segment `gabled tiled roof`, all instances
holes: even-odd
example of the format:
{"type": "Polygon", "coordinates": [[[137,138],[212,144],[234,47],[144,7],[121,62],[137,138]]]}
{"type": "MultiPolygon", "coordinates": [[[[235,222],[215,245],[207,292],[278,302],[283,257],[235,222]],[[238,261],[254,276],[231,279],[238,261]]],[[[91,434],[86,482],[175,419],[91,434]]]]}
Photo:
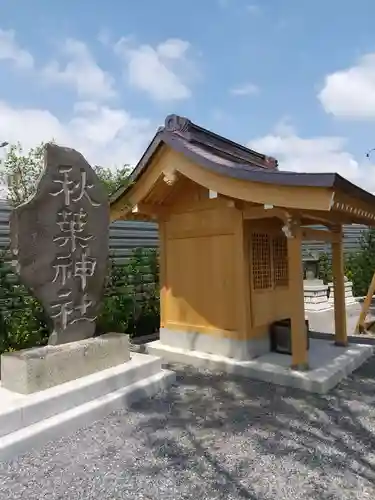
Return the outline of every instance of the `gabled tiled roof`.
{"type": "Polygon", "coordinates": [[[336,188],[358,198],[362,199],[368,202],[375,203],[375,197],[371,194],[348,181],[336,173],[306,173],[283,171],[279,171],[277,160],[271,157],[257,152],[216,134],[193,123],[189,119],[175,115],[170,115],[166,118],[164,127],[160,127],[144,154],[130,176],[130,184],[120,189],[113,194],[110,201],[113,203],[120,198],[145,171],[152,157],[161,146],[165,144],[174,150],[181,153],[196,163],[209,170],[225,176],[251,182],[258,182],[279,185],[336,188]]]}

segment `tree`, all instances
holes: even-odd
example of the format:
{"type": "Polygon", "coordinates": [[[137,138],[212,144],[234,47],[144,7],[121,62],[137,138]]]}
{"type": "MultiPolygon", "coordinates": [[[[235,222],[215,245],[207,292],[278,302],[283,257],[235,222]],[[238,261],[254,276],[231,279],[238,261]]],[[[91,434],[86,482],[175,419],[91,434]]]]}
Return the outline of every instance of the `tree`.
{"type": "Polygon", "coordinates": [[[24,153],[23,149],[20,143],[9,145],[5,158],[1,163],[3,178],[7,186],[7,198],[12,206],[16,206],[25,201],[34,193],[38,180],[43,169],[43,153],[44,143],[32,149],[27,153],[24,153]]]}
{"type": "MultiPolygon", "coordinates": [[[[34,194],[39,179],[44,167],[44,142],[27,152],[24,151],[20,143],[9,145],[5,158],[0,164],[4,182],[7,186],[7,199],[12,206],[16,206],[25,201],[34,194]]],[[[98,166],[92,167],[105,186],[109,195],[119,188],[127,183],[129,174],[129,165],[124,165],[123,167],[115,170],[109,168],[98,166]]]]}
{"type": "Polygon", "coordinates": [[[350,274],[350,276],[353,281],[353,291],[355,296],[362,296],[366,295],[373,275],[375,271],[375,229],[369,229],[363,233],[360,240],[360,248],[358,252],[349,255],[347,260],[346,267],[350,274]]]}
{"type": "Polygon", "coordinates": [[[98,176],[106,186],[109,195],[113,194],[117,190],[128,183],[128,180],[130,171],[130,167],[127,164],[122,167],[115,170],[113,170],[107,167],[96,166],[92,167],[98,176]]]}

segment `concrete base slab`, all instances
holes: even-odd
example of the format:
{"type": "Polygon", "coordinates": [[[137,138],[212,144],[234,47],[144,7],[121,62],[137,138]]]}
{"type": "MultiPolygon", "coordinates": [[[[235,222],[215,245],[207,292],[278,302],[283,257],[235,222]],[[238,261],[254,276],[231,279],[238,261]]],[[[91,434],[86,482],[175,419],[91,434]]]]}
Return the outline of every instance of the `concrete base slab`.
{"type": "MultiPolygon", "coordinates": [[[[334,333],[335,329],[334,318],[334,310],[326,312],[322,312],[318,314],[306,312],[306,317],[309,321],[310,331],[330,333],[334,333]]],[[[363,305],[359,302],[346,307],[347,321],[347,329],[348,335],[354,333],[359,316],[363,305]]],[[[367,317],[369,320],[373,317],[370,311],[367,317]]]]}
{"type": "Polygon", "coordinates": [[[39,391],[107,369],[124,363],[130,360],[129,340],[127,335],[116,333],[108,333],[101,336],[80,341],[53,346],[49,345],[40,347],[5,353],[1,356],[1,376],[2,386],[11,391],[23,394],[28,394],[39,391]]]}
{"type": "Polygon", "coordinates": [[[238,360],[245,361],[252,359],[270,351],[270,341],[268,337],[259,339],[243,340],[239,340],[222,336],[214,336],[211,334],[207,334],[191,331],[172,330],[168,328],[160,328],[160,342],[165,345],[182,349],[204,352],[211,354],[223,356],[230,358],[234,358],[238,360]]]}
{"type": "Polygon", "coordinates": [[[235,374],[276,384],[297,388],[316,393],[326,393],[336,385],[346,376],[361,366],[366,360],[372,356],[374,347],[370,345],[360,345],[354,344],[347,347],[337,347],[330,341],[311,339],[309,355],[310,370],[305,372],[294,371],[290,368],[292,356],[275,353],[269,353],[249,361],[239,361],[221,356],[195,351],[189,351],[163,345],[159,340],[146,345],[147,351],[151,354],[160,356],[169,362],[179,362],[199,367],[224,371],[228,373],[235,374]]]}
{"type": "Polygon", "coordinates": [[[317,313],[328,312],[333,310],[333,306],[328,303],[328,301],[324,304],[320,303],[321,304],[311,304],[307,305],[305,302],[305,312],[307,313],[311,313],[315,314],[317,313]]]}
{"type": "Polygon", "coordinates": [[[175,373],[168,370],[162,370],[161,358],[132,352],[131,360],[126,363],[33,394],[23,395],[12,392],[0,386],[0,460],[10,459],[33,448],[40,447],[48,441],[72,433],[79,428],[84,427],[101,418],[113,411],[125,408],[137,400],[154,395],[160,390],[169,386],[175,381],[175,373]]]}

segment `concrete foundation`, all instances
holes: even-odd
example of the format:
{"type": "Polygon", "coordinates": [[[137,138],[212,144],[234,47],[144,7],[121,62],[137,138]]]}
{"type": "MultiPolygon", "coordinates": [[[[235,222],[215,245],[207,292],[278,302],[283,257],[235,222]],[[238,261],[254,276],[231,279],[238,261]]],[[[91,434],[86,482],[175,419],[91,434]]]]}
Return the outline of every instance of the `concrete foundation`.
{"type": "MultiPolygon", "coordinates": [[[[349,280],[345,281],[345,304],[348,306],[356,303],[357,302],[354,296],[353,295],[353,283],[349,280]]],[[[332,282],[327,285],[330,287],[330,291],[329,302],[332,307],[334,304],[334,285],[332,282]]]]}
{"type": "Polygon", "coordinates": [[[46,442],[72,433],[104,417],[112,411],[123,410],[136,401],[156,394],[159,390],[169,387],[175,380],[175,373],[168,370],[163,370],[160,358],[142,354],[132,353],[130,361],[114,367],[32,394],[25,395],[9,391],[0,384],[0,460],[12,459],[17,455],[42,446],[46,442]]]}
{"type": "Polygon", "coordinates": [[[373,353],[373,346],[353,344],[348,347],[337,347],[330,341],[311,339],[309,355],[309,371],[303,372],[295,371],[290,369],[291,361],[291,356],[277,353],[268,353],[250,361],[241,361],[222,356],[196,351],[190,351],[175,347],[167,346],[158,341],[147,344],[146,349],[151,354],[163,357],[166,361],[186,364],[205,368],[214,369],[230,373],[277,384],[297,388],[316,393],[326,393],[344,378],[364,363],[373,353]]]}
{"type": "Polygon", "coordinates": [[[269,337],[244,341],[195,332],[191,332],[177,331],[165,328],[160,328],[160,343],[168,347],[174,348],[174,347],[188,351],[197,351],[233,358],[241,361],[255,358],[270,351],[270,341],[269,337]]]}
{"type": "Polygon", "coordinates": [[[329,310],[333,307],[328,298],[328,293],[329,287],[322,282],[324,281],[317,279],[312,280],[304,280],[304,303],[306,312],[320,312],[329,310]]]}
{"type": "Polygon", "coordinates": [[[50,388],[63,383],[89,375],[93,373],[119,365],[130,360],[129,341],[127,335],[114,333],[109,333],[98,337],[56,346],[48,346],[23,350],[15,352],[6,353],[1,356],[1,379],[2,387],[11,391],[23,394],[29,394],[50,388]]]}

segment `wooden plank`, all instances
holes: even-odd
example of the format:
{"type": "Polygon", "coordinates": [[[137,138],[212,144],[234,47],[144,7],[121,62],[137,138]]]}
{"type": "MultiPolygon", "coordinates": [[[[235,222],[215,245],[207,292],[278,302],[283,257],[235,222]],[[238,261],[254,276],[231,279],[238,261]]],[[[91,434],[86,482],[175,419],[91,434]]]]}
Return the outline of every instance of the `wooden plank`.
{"type": "Polygon", "coordinates": [[[356,327],[355,331],[359,333],[363,333],[365,329],[365,320],[369,310],[375,290],[375,272],[374,272],[370,285],[368,289],[368,292],[362,306],[362,308],[356,327]]]}

